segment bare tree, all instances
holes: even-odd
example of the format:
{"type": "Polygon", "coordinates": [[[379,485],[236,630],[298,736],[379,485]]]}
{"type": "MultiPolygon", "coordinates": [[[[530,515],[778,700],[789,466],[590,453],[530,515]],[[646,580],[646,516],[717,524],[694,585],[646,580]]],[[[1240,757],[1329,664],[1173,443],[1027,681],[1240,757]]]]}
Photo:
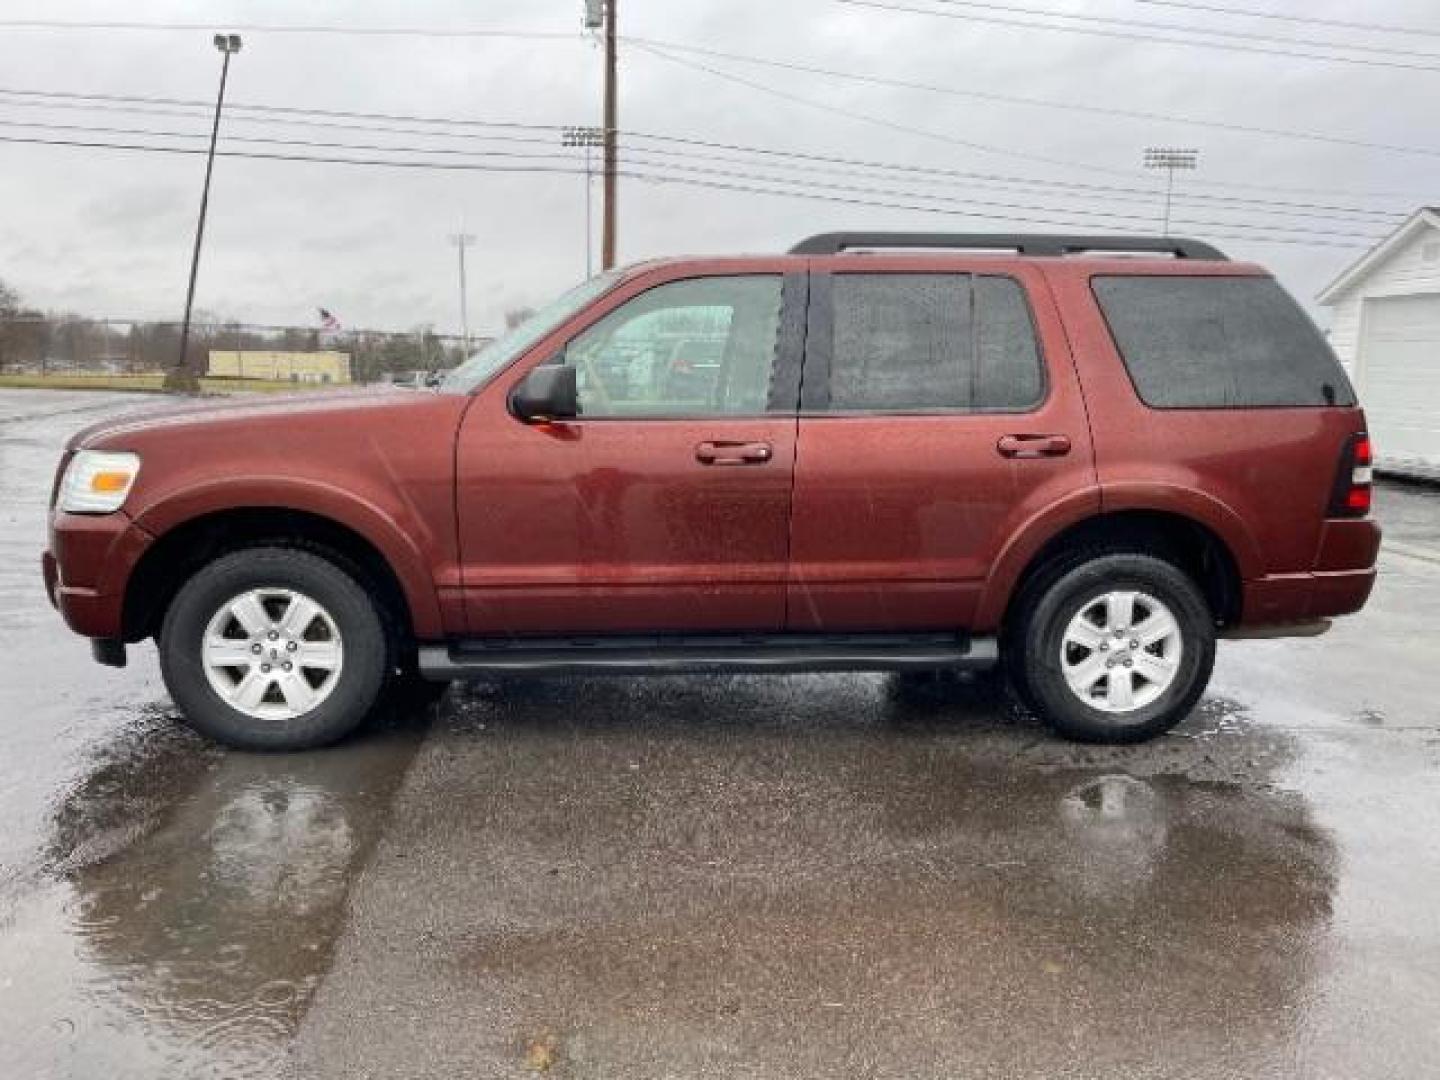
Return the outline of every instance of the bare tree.
{"type": "Polygon", "coordinates": [[[19,293],[0,279],[0,373],[8,367],[16,347],[16,327],[14,321],[19,316],[20,306],[19,293]]]}

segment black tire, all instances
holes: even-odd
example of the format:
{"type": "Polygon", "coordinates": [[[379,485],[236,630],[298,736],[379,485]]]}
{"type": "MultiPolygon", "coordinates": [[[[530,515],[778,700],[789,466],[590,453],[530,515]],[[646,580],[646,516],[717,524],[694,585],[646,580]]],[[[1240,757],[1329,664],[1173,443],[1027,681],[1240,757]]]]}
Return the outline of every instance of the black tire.
{"type": "Polygon", "coordinates": [[[363,587],[337,564],[312,552],[280,547],[258,547],[226,554],[197,571],[180,589],[166,613],[159,638],[162,678],[191,727],[223,744],[246,750],[300,750],[329,744],[357,729],[375,704],[388,670],[389,645],[379,611],[363,587]],[[201,647],[209,621],[228,602],[251,589],[289,589],[314,599],[332,619],[343,642],[343,663],[327,696],[307,712],[287,719],[256,718],[231,705],[212,687],[203,663],[201,647]]]}
{"type": "Polygon", "coordinates": [[[1006,662],[1012,682],[1023,702],[1061,735],[1077,741],[1097,743],[1132,743],[1147,740],[1173,728],[1189,714],[1208,684],[1215,656],[1215,622],[1203,593],[1190,576],[1170,562],[1151,554],[1114,553],[1076,554],[1043,571],[1021,597],[1005,638],[1006,662]],[[1091,606],[1102,594],[1117,590],[1135,591],[1152,597],[1169,609],[1179,627],[1180,653],[1173,680],[1155,700],[1127,712],[1113,712],[1087,704],[1067,683],[1061,661],[1066,629],[1079,612],[1091,606]]]}

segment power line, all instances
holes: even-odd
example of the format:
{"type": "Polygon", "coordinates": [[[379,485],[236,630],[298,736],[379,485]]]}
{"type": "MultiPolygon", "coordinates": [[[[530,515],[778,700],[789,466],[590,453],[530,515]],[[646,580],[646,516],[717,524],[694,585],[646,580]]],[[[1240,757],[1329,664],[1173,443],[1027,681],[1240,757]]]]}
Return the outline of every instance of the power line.
{"type": "MultiPolygon", "coordinates": [[[[566,125],[524,123],[460,117],[444,117],[237,103],[230,106],[231,122],[262,123],[310,127],[325,127],[451,138],[469,138],[472,129],[546,132],[548,144],[566,125]],[[411,127],[379,127],[368,122],[376,120],[391,124],[417,124],[466,128],[466,132],[418,129],[411,127]],[[248,111],[258,112],[257,116],[242,115],[248,111]]],[[[165,106],[204,110],[210,105],[198,100],[144,96],[0,88],[0,97],[14,96],[23,99],[2,104],[38,108],[87,109],[190,118],[192,113],[172,111],[165,106]]],[[[895,164],[845,157],[820,155],[627,130],[624,134],[630,138],[643,138],[774,156],[783,156],[855,166],[911,171],[936,175],[1003,180],[1016,183],[1083,186],[1096,190],[1136,192],[1134,188],[1105,187],[1041,178],[1024,178],[895,164]]],[[[1317,188],[1286,188],[1282,186],[1210,181],[1206,186],[1318,194],[1334,194],[1358,198],[1403,199],[1428,198],[1431,192],[1358,191],[1317,188]]],[[[843,72],[643,39],[625,39],[654,48],[675,48],[730,59],[836,77],[852,77],[843,72]]],[[[673,62],[725,78],[730,74],[670,56],[673,62]]],[[[1316,204],[1245,198],[1251,204],[1277,206],[1292,205],[1312,207],[1316,204]]],[[[1136,113],[1138,117],[1185,122],[1182,118],[1136,113]]],[[[1196,194],[1192,197],[1217,200],[1242,199],[1238,196],[1203,196],[1196,194]]],[[[858,77],[864,81],[891,82],[874,77],[858,77]]],[[[483,138],[499,140],[500,136],[488,134],[483,138]]],[[[913,88],[925,90],[924,84],[913,84],[913,88]]],[[[1258,133],[1281,134],[1256,128],[1258,133]]],[[[1116,174],[1130,179],[1130,172],[1116,174]]],[[[1417,153],[1440,153],[1416,149],[1417,153]]],[[[756,85],[744,80],[746,86],[756,85]]]]}
{"type": "MultiPolygon", "coordinates": [[[[930,202],[962,206],[1044,213],[1061,212],[1124,222],[1152,223],[1156,215],[1086,208],[1060,208],[1052,206],[979,199],[968,197],[929,195],[901,189],[885,188],[811,180],[804,181],[701,166],[689,166],[672,162],[661,162],[664,168],[707,175],[774,183],[806,184],[806,188],[872,194],[889,197],[920,198],[930,202]]],[[[1380,239],[1373,233],[1343,232],[1269,224],[1258,226],[1237,222],[1190,219],[1176,219],[1178,223],[1207,228],[1213,227],[1301,234],[1313,236],[1367,240],[1380,239]]]]}
{"type": "Polygon", "coordinates": [[[1305,16],[1298,16],[1275,12],[1262,11],[1181,0],[1134,0],[1139,3],[1178,9],[1239,16],[1247,18],[1272,20],[1300,24],[1324,26],[1346,29],[1355,29],[1392,34],[1440,37],[1440,29],[1435,29],[1305,16]]]}
{"type": "MultiPolygon", "coordinates": [[[[373,119],[397,122],[558,132],[563,130],[564,124],[533,124],[448,117],[430,117],[409,114],[373,113],[351,110],[322,109],[268,104],[237,104],[229,106],[230,111],[251,112],[264,114],[312,116],[330,119],[373,119]]],[[[0,88],[0,94],[30,98],[46,98],[85,102],[122,102],[146,105],[177,106],[208,109],[208,103],[192,99],[145,96],[0,88]]]]}
{"type": "MultiPolygon", "coordinates": [[[[626,177],[655,183],[749,192],[879,208],[898,209],[960,217],[1074,227],[1074,218],[1030,217],[978,213],[965,209],[868,199],[852,195],[815,191],[809,183],[803,190],[783,189],[704,178],[673,175],[674,166],[667,164],[664,174],[627,169],[620,174],[626,177]]],[[[574,164],[558,166],[502,164],[393,158],[359,158],[322,155],[220,150],[216,156],[253,160],[339,164],[355,166],[467,172],[580,174],[574,164]]],[[[1263,243],[1332,247],[1368,247],[1381,237],[1347,233],[1317,232],[1304,236],[1249,235],[1217,232],[1209,234],[1215,238],[1245,240],[1263,243]]],[[[0,135],[0,142],[125,151],[192,155],[206,153],[203,149],[101,141],[0,135]]],[[[1223,228],[1246,229],[1252,227],[1230,222],[1223,228]]],[[[768,178],[735,174],[743,179],[757,179],[761,184],[768,178]]]]}
{"type": "MultiPolygon", "coordinates": [[[[487,28],[377,27],[330,24],[235,23],[224,21],[225,28],[234,32],[310,35],[320,34],[345,36],[543,40],[583,41],[586,37],[577,31],[530,31],[487,28]]],[[[88,31],[213,32],[217,22],[68,21],[31,19],[0,20],[0,28],[14,30],[59,31],[77,30],[88,31]]]]}
{"type": "MultiPolygon", "coordinates": [[[[319,149],[340,149],[352,151],[418,153],[442,155],[570,160],[570,155],[559,153],[532,154],[498,150],[470,150],[447,147],[394,146],[378,143],[360,143],[313,139],[290,139],[271,136],[246,136],[227,133],[221,136],[221,142],[289,146],[319,149]]],[[[41,128],[52,131],[139,136],[170,139],[189,139],[204,138],[203,133],[124,127],[16,122],[0,119],[0,127],[41,128]]],[[[542,143],[537,139],[522,139],[528,143],[542,143]]]]}
{"type": "MultiPolygon", "coordinates": [[[[226,134],[221,143],[269,145],[314,149],[551,161],[570,160],[570,154],[468,149],[445,147],[397,145],[226,134]]],[[[640,164],[681,168],[684,161],[715,162],[726,165],[756,167],[854,177],[853,171],[785,161],[773,164],[687,150],[631,145],[625,155],[640,164]]],[[[129,127],[0,120],[0,127],[38,129],[48,132],[135,136],[165,139],[199,139],[204,133],[129,127]]],[[[1073,187],[1080,197],[1091,201],[1122,200],[1131,205],[1139,198],[1158,201],[1160,193],[1141,189],[1093,189],[1088,185],[1060,185],[1063,195],[1070,195],[1073,187]]],[[[1362,226],[1397,225],[1404,215],[1397,214],[1375,215],[1379,220],[1367,221],[1317,211],[1285,210],[1267,212],[1271,215],[1362,226]]],[[[1054,207],[1004,203],[946,194],[892,189],[870,189],[892,194],[967,205],[1049,210],[1054,207]]],[[[1075,207],[1066,210],[1122,220],[1149,221],[1152,215],[1119,213],[1099,207],[1075,207]]],[[[978,182],[966,175],[968,186],[1015,191],[1018,186],[983,179],[978,182]]],[[[1191,225],[1251,228],[1234,222],[1191,219],[1191,225]]],[[[551,147],[550,140],[512,136],[499,136],[508,141],[551,147]]],[[[746,178],[789,183],[807,182],[788,176],[758,176],[750,172],[746,178]]],[[[1314,232],[1313,227],[1270,226],[1280,231],[1314,232]]],[[[1250,208],[1220,206],[1213,209],[1243,212],[1250,208]]],[[[1054,189],[1056,184],[1040,185],[1026,180],[1026,184],[1054,189]]],[[[939,179],[917,181],[936,185],[939,179]]],[[[1037,194],[1021,186],[1023,194],[1037,194]]],[[[710,169],[718,175],[724,170],[710,169]]]]}
{"type": "Polygon", "coordinates": [[[1292,45],[1425,58],[1440,61],[1440,54],[1417,50],[1401,49],[1390,46],[1375,46],[1356,43],[1301,40],[1246,31],[1215,29],[1192,24],[1181,24],[1159,21],[1078,14],[1011,4],[992,3],[987,0],[928,0],[936,4],[1093,23],[1103,25],[1150,29],[1269,44],[1292,45]]]}
{"type": "MultiPolygon", "coordinates": [[[[964,141],[933,130],[910,126],[866,113],[861,113],[783,90],[695,61],[671,54],[647,42],[643,45],[631,39],[637,45],[650,54],[673,63],[694,69],[780,99],[839,116],[872,124],[891,130],[968,148],[985,150],[1034,160],[1035,155],[964,141]]],[[[1267,191],[1289,191],[1295,193],[1357,195],[1353,192],[1337,192],[1332,189],[1312,188],[1288,188],[1273,184],[1261,184],[1232,181],[1208,181],[1206,186],[1267,191]]],[[[1042,161],[1130,179],[1133,174],[1127,171],[1041,157],[1042,161]]],[[[1383,197],[1408,198],[1412,195],[1387,195],[1383,197]]],[[[1418,197],[1429,197],[1427,192],[1418,197]]]]}
{"type": "MultiPolygon", "coordinates": [[[[653,41],[665,48],[879,84],[1020,104],[1179,123],[1267,136],[1294,138],[1394,152],[1432,156],[1440,155],[1440,150],[1350,139],[1321,133],[1279,129],[1130,110],[1112,109],[919,84],[749,57],[670,42],[653,41]]],[[[584,40],[583,36],[570,31],[516,31],[480,28],[366,27],[320,24],[312,25],[249,23],[236,26],[241,31],[305,34],[334,34],[364,36],[408,36],[442,38],[511,38],[519,40],[584,40]]],[[[209,24],[182,22],[150,23],[119,21],[0,20],[0,27],[16,29],[80,30],[195,31],[211,29],[209,24]]],[[[1143,3],[1334,26],[1440,36],[1440,31],[1283,15],[1171,0],[1136,0],[1143,3]]],[[[1132,20],[1109,19],[1036,9],[1024,9],[964,0],[932,0],[938,2],[1059,18],[1162,27],[1203,34],[1233,36],[1230,32],[1132,20]]],[[[958,13],[892,6],[893,10],[957,18],[978,18],[958,13]]],[[[1062,30],[1067,28],[1040,24],[1004,23],[1035,28],[1062,30]]],[[[1320,47],[1370,48],[1365,46],[1313,42],[1320,47]]],[[[867,0],[839,0],[864,6],[887,7],[867,0]]],[[[1290,45],[1289,39],[1264,38],[1290,45]]],[[[1440,54],[1416,53],[1422,56],[1440,58],[1440,54]]],[[[1278,55],[1299,55],[1288,49],[1278,55]]],[[[1324,55],[1314,59],[1345,59],[1324,55]]],[[[1178,44],[1203,44],[1182,41],[1178,44]]],[[[636,43],[646,40],[630,38],[636,43]]]]}
{"type": "MultiPolygon", "coordinates": [[[[725,182],[646,176],[627,172],[625,175],[660,183],[669,183],[723,190],[751,193],[779,195],[872,208],[896,209],[988,220],[1074,227],[1074,221],[1008,217],[1001,218],[972,214],[957,210],[950,210],[899,203],[892,203],[830,195],[768,189],[725,182]]],[[[1213,239],[1230,239],[1269,244],[1345,248],[1371,247],[1379,237],[1366,241],[1336,241],[1247,236],[1217,232],[1209,235],[1213,239]]]]}
{"type": "Polygon", "coordinates": [[[829,113],[860,121],[895,131],[982,152],[1064,167],[1127,177],[1130,173],[1093,164],[1058,158],[962,139],[929,129],[916,127],[798,95],[695,61],[674,55],[646,42],[630,39],[631,44],[654,56],[672,63],[693,68],[771,96],[829,113]]]}
{"type": "MultiPolygon", "coordinates": [[[[1145,188],[1127,188],[1029,179],[953,170],[902,166],[852,159],[803,155],[687,139],[683,142],[752,154],[749,159],[694,150],[630,145],[629,152],[669,158],[852,177],[856,167],[913,176],[912,183],[937,185],[963,179],[969,187],[993,188],[1030,193],[1034,187],[1097,201],[1158,201],[1161,193],[1145,188]],[[753,160],[770,152],[787,158],[797,156],[815,160],[765,162],[753,160]]],[[[1258,202],[1272,215],[1352,224],[1398,224],[1403,214],[1318,204],[1273,204],[1241,198],[1198,195],[1193,201],[1218,204],[1215,209],[1242,211],[1252,209],[1258,202]],[[1375,219],[1370,222],[1355,220],[1359,217],[1375,219]]],[[[493,150],[466,150],[444,147],[342,142],[318,139],[289,139],[266,135],[259,136],[232,134],[222,136],[223,142],[382,152],[567,160],[567,155],[504,152],[493,150]]],[[[167,139],[194,139],[203,137],[204,132],[107,125],[73,124],[0,118],[0,128],[26,128],[50,132],[136,136],[167,139]]],[[[537,137],[509,135],[459,135],[440,133],[445,137],[551,147],[552,140],[537,137]]],[[[668,141],[667,137],[636,133],[634,139],[668,141]]],[[[432,135],[415,129],[384,129],[398,133],[432,135]]]]}
{"type": "MultiPolygon", "coordinates": [[[[734,146],[757,157],[772,154],[803,159],[800,164],[783,161],[772,167],[852,176],[855,167],[885,172],[891,171],[917,176],[916,182],[934,185],[961,180],[968,185],[1029,192],[1033,188],[1064,193],[1077,192],[1090,199],[1133,202],[1137,199],[1159,203],[1163,195],[1159,189],[1129,188],[1008,176],[949,169],[897,165],[860,159],[830,157],[734,146]],[[806,164],[810,160],[847,165],[845,170],[806,164]]],[[[1406,217],[1404,213],[1302,203],[1289,204],[1230,196],[1214,196],[1188,193],[1175,199],[1177,203],[1216,203],[1218,210],[1264,207],[1266,213],[1346,222],[1350,224],[1397,224],[1406,217]],[[1374,218],[1371,222],[1359,221],[1356,217],[1374,218]]],[[[709,154],[690,153],[689,158],[765,167],[768,163],[709,154]]],[[[632,150],[643,149],[651,153],[650,148],[633,146],[633,140],[651,138],[645,135],[631,135],[632,150]]],[[[700,145],[724,148],[728,145],[701,141],[700,145]]]]}
{"type": "MultiPolygon", "coordinates": [[[[835,0],[835,2],[852,6],[999,25],[1112,38],[1281,57],[1292,59],[1322,61],[1372,67],[1432,73],[1440,73],[1440,65],[1413,64],[1400,61],[1319,53],[1308,53],[1294,50],[1170,37],[1092,26],[1070,26],[967,12],[912,7],[872,0],[835,0]]],[[[1341,48],[1314,42],[1300,43],[1311,46],[1341,48]]],[[[1057,13],[1052,13],[1052,17],[1062,17],[1057,13]]]]}
{"type": "MultiPolygon", "coordinates": [[[[744,63],[909,89],[987,98],[1046,107],[1073,108],[1088,112],[1111,113],[1142,119],[1246,131],[1254,134],[1306,138],[1361,147],[1440,157],[1440,149],[1373,143],[1288,130],[1251,127],[1163,114],[1067,105],[1035,99],[1008,99],[994,95],[872,76],[859,76],[847,72],[643,38],[625,38],[631,44],[647,47],[653,55],[658,49],[688,52],[744,63]]],[[[257,112],[268,117],[291,116],[318,117],[327,120],[369,120],[451,126],[516,129],[554,133],[562,131],[564,125],[546,125],[418,115],[238,103],[230,107],[231,113],[257,112]]],[[[208,109],[208,103],[194,99],[0,88],[0,95],[35,99],[64,100],[75,104],[55,107],[82,107],[88,103],[126,103],[208,109]]],[[[1231,187],[1388,198],[1428,198],[1429,192],[1358,192],[1316,188],[1293,188],[1208,180],[1205,186],[1231,187]]],[[[664,58],[736,82],[740,77],[676,57],[664,58]]],[[[276,118],[275,123],[294,123],[276,118]]],[[[1130,176],[1115,170],[1115,175],[1130,176]]],[[[755,86],[746,80],[742,85],[755,86]]]]}
{"type": "MultiPolygon", "coordinates": [[[[856,81],[1037,107],[1061,109],[1147,120],[1158,120],[1259,135],[1310,140],[1403,153],[1440,156],[1440,149],[1417,147],[1344,138],[1323,133],[1271,128],[1144,111],[1101,107],[925,84],[768,59],[662,40],[624,36],[621,40],[637,44],[650,44],[671,50],[856,81]]],[[[337,26],[290,26],[278,24],[241,24],[236,29],[253,31],[445,37],[500,37],[581,40],[571,32],[533,32],[459,29],[447,30],[412,27],[364,28],[337,26]]],[[[63,22],[44,20],[0,20],[0,27],[51,29],[207,30],[207,23],[63,22]]],[[[1182,4],[1175,0],[1135,0],[1139,2],[1216,11],[1297,22],[1314,22],[1345,27],[1383,29],[1399,32],[1401,28],[1244,11],[1210,5],[1182,4]]],[[[905,8],[916,13],[964,18],[954,13],[905,8]]],[[[1042,13],[1061,18],[1093,18],[1056,12],[1042,13]]],[[[1440,31],[1410,30],[1405,32],[1440,35],[1440,31]]],[[[1022,10],[966,3],[966,6],[984,6],[1016,11],[1022,10]]],[[[1224,33],[1196,27],[1199,33],[1224,33]]],[[[936,3],[953,3],[961,0],[931,0],[936,3]]],[[[1440,54],[1421,54],[1438,58],[1440,54]]]]}
{"type": "Polygon", "coordinates": [[[628,42],[656,46],[667,50],[783,70],[819,75],[861,83],[1026,106],[1113,116],[1150,122],[1176,123],[1244,134],[1315,141],[1331,144],[1409,154],[1440,157],[1440,148],[1412,146],[1348,138],[1325,133],[1268,127],[1147,111],[1088,105],[968,89],[859,73],[647,38],[626,38],[628,42]]]}
{"type": "MultiPolygon", "coordinates": [[[[225,22],[226,27],[237,32],[371,37],[478,38],[529,40],[584,40],[585,35],[575,31],[526,31],[489,28],[391,26],[377,27],[331,24],[237,23],[225,22]]],[[[1178,9],[1346,29],[1356,29],[1402,35],[1440,37],[1440,29],[1435,29],[1305,16],[1298,16],[1180,0],[1134,0],[1139,3],[1178,9]]],[[[28,19],[0,19],[0,29],[51,31],[72,31],[211,32],[216,24],[212,22],[150,22],[115,20],[96,21],[28,19]]],[[[1193,28],[1157,23],[1157,27],[1188,30],[1193,28]]],[[[1070,17],[1068,12],[1035,12],[1039,14],[1070,17]]],[[[1198,33],[1220,33],[1195,26],[1198,33]]],[[[1104,21],[1123,23],[1128,20],[1109,19],[1104,21]]]]}

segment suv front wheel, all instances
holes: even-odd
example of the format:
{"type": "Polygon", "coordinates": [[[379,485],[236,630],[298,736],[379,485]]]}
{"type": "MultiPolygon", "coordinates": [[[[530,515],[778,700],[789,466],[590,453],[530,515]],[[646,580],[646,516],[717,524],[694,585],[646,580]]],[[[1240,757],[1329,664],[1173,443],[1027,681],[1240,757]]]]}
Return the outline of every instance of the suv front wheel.
{"type": "Polygon", "coordinates": [[[343,737],[359,725],[373,707],[387,671],[387,641],[379,613],[361,585],[338,565],[311,552],[269,546],[232,552],[203,567],[181,587],[165,616],[159,640],[162,675],[171,694],[193,728],[237,749],[294,750],[323,745],[343,737]]]}
{"type": "Polygon", "coordinates": [[[1059,734],[1082,741],[1112,743],[1137,742],[1165,732],[1186,718],[1208,683],[1215,654],[1215,625],[1207,601],[1193,580],[1171,562],[1145,554],[1106,554],[1071,562],[1055,569],[1026,591],[1009,642],[1011,676],[1022,696],[1059,734]]]}

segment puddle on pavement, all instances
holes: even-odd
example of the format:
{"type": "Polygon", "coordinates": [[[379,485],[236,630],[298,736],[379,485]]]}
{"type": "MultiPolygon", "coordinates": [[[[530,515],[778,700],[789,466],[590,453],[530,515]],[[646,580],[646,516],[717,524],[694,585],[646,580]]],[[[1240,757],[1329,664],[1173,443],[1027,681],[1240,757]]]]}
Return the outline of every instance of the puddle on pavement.
{"type": "Polygon", "coordinates": [[[1336,883],[1336,848],[1299,796],[1273,786],[1292,744],[1259,728],[1233,703],[1211,698],[1180,735],[1137,748],[1082,748],[1057,741],[986,685],[956,689],[867,677],[522,683],[470,691],[411,771],[406,801],[366,875],[366,904],[337,966],[351,977],[329,983],[306,1019],[299,1056],[322,1076],[398,1072],[417,1059],[491,1075],[523,1062],[537,1040],[583,1075],[939,1076],[1012,1066],[1008,1073],[1061,1073],[1078,1058],[1120,1066],[1165,1039],[1180,1056],[1259,1070],[1289,1054],[1319,967],[1336,883]],[[417,1022],[379,1038],[357,1037],[347,1017],[414,1010],[420,1001],[444,1001],[447,1024],[417,1022]],[[420,862],[448,868],[443,880],[414,880],[420,862]],[[1017,1051],[1016,1031],[1054,1034],[1017,1051]]]}
{"type": "Polygon", "coordinates": [[[333,750],[293,755],[250,755],[219,750],[177,725],[165,711],[154,708],[101,749],[55,811],[44,871],[8,901],[5,962],[0,967],[0,1044],[7,1046],[7,1076],[275,1076],[307,1002],[328,964],[352,875],[362,866],[423,732],[423,721],[391,723],[333,750]]]}

